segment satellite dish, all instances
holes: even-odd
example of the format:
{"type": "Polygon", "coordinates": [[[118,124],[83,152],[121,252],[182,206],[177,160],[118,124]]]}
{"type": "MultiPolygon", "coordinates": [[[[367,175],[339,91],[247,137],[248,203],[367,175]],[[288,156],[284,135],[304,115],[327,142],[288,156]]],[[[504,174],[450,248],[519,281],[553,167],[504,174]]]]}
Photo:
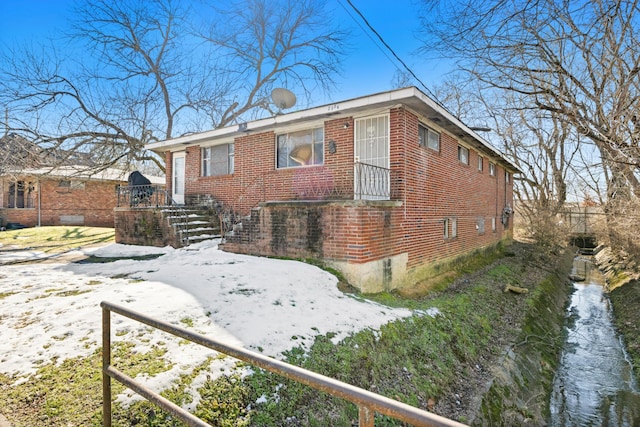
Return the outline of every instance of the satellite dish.
{"type": "Polygon", "coordinates": [[[286,89],[282,88],[276,88],[272,90],[271,95],[273,101],[276,106],[281,109],[286,109],[290,108],[295,105],[296,101],[296,96],[290,91],[286,89]]]}

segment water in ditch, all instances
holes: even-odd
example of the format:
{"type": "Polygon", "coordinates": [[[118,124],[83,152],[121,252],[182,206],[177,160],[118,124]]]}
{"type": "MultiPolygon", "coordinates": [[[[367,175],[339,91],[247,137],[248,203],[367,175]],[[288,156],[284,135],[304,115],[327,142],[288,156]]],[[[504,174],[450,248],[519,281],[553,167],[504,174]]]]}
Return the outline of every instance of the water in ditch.
{"type": "Polygon", "coordinates": [[[574,289],[568,309],[566,337],[559,367],[555,375],[550,405],[551,416],[549,425],[554,427],[577,426],[602,426],[613,427],[640,426],[640,391],[633,375],[631,366],[620,337],[613,326],[612,313],[608,296],[603,292],[604,278],[588,257],[577,257],[574,262],[573,275],[585,278],[583,282],[574,283],[574,289]]]}

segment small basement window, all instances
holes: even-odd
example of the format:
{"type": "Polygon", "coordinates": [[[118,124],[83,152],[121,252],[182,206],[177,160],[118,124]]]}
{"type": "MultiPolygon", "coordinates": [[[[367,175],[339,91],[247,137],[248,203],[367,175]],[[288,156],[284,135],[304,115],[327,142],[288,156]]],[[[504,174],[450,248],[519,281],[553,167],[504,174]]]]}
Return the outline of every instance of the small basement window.
{"type": "Polygon", "coordinates": [[[458,146],[458,160],[462,163],[468,165],[469,163],[469,149],[465,147],[461,146],[458,146]]]}
{"type": "Polygon", "coordinates": [[[419,123],[419,130],[418,134],[419,138],[419,144],[422,146],[427,147],[435,151],[439,151],[440,147],[440,133],[433,130],[419,123]]]}
{"type": "Polygon", "coordinates": [[[76,189],[84,190],[85,188],[85,184],[83,181],[69,180],[60,180],[58,184],[58,188],[65,188],[73,190],[78,190],[76,189]]]}
{"type": "Polygon", "coordinates": [[[449,217],[451,218],[445,218],[443,222],[444,223],[443,236],[446,239],[453,238],[457,237],[457,218],[449,217]]]}

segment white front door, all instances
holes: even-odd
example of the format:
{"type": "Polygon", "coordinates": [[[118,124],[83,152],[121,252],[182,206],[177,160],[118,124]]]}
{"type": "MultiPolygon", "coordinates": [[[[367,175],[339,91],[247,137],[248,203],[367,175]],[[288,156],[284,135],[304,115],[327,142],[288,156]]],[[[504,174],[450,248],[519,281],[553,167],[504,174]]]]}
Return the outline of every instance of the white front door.
{"type": "Polygon", "coordinates": [[[385,115],[355,120],[355,143],[354,152],[355,156],[354,185],[354,199],[375,200],[389,200],[390,192],[390,173],[389,168],[390,164],[389,127],[389,117],[385,115]]]}
{"type": "Polygon", "coordinates": [[[182,152],[173,154],[172,183],[172,197],[173,201],[177,204],[184,204],[185,182],[185,152],[182,152]]]}

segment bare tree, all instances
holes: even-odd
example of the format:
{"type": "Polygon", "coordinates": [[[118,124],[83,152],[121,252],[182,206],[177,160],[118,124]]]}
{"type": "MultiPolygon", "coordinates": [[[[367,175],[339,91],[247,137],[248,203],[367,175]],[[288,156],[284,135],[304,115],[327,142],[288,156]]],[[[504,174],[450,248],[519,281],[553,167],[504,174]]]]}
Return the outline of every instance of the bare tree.
{"type": "Polygon", "coordinates": [[[227,3],[221,8],[216,1],[195,3],[172,0],[135,0],[125,2],[97,1],[80,3],[74,14],[74,29],[68,36],[49,45],[3,49],[0,60],[0,100],[10,113],[2,125],[7,133],[18,133],[47,149],[68,153],[89,152],[97,168],[151,161],[164,170],[163,161],[143,147],[151,141],[222,126],[251,117],[272,113],[268,97],[273,86],[285,85],[304,97],[317,87],[329,90],[339,66],[346,33],[334,26],[324,10],[323,2],[315,0],[288,1],[250,0],[227,3]]]}
{"type": "Polygon", "coordinates": [[[459,74],[453,74],[437,91],[439,97],[455,115],[471,126],[489,132],[486,137],[502,150],[505,155],[511,159],[521,172],[514,177],[515,207],[522,220],[524,234],[540,244],[550,248],[556,244],[559,231],[558,215],[565,206],[567,199],[569,178],[572,171],[571,165],[579,155],[580,137],[566,122],[547,112],[522,107],[523,103],[518,94],[482,87],[477,79],[466,79],[459,74]]]}
{"type": "Polygon", "coordinates": [[[459,66],[479,81],[497,90],[518,94],[522,109],[541,110],[557,121],[565,123],[597,147],[607,188],[606,204],[611,215],[616,215],[618,202],[623,204],[640,196],[639,168],[640,164],[638,111],[640,99],[640,32],[640,11],[638,0],[620,1],[597,0],[586,2],[559,2],[552,0],[501,0],[494,2],[439,2],[426,0],[424,4],[427,11],[424,15],[425,51],[438,51],[457,59],[459,66]]]}
{"type": "Polygon", "coordinates": [[[11,176],[24,168],[38,166],[38,162],[40,155],[38,147],[29,141],[14,133],[8,133],[0,137],[0,153],[3,153],[0,157],[0,176],[11,176]]]}

